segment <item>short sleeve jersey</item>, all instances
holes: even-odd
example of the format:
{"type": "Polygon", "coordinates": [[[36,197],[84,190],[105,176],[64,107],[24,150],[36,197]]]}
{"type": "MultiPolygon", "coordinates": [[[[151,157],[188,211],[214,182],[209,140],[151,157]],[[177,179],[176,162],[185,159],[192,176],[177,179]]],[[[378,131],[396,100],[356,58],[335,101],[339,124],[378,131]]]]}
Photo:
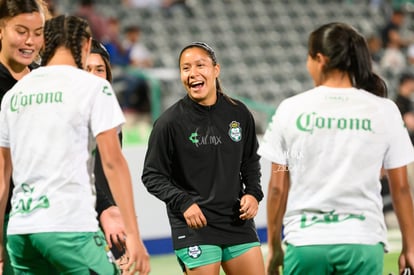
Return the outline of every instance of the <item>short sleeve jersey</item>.
{"type": "Polygon", "coordinates": [[[290,177],[290,188],[284,220],[285,240],[294,245],[349,243],[374,244],[380,242],[386,243],[386,229],[383,217],[380,178],[380,168],[390,169],[404,166],[414,160],[414,150],[398,109],[392,101],[355,88],[330,88],[321,86],[283,101],[277,110],[263,138],[258,151],[260,155],[276,164],[287,165],[290,177]]]}
{"type": "Polygon", "coordinates": [[[110,83],[103,79],[71,66],[60,65],[42,67],[31,72],[16,84],[4,97],[2,101],[0,117],[0,146],[10,148],[12,157],[14,187],[8,234],[20,234],[44,232],[92,232],[98,229],[95,207],[96,200],[93,179],[94,151],[96,147],[95,136],[107,130],[120,127],[124,122],[124,117],[110,83]]]}

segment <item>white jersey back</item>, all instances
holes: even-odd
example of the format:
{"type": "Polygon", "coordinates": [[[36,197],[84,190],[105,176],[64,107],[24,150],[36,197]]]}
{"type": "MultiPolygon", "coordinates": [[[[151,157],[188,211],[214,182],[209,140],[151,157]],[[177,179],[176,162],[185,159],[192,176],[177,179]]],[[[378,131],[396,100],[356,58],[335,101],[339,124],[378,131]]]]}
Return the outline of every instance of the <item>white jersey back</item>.
{"type": "Polygon", "coordinates": [[[12,207],[8,229],[8,234],[19,234],[43,232],[95,232],[98,228],[95,207],[96,200],[93,179],[94,151],[96,147],[95,137],[101,132],[120,126],[124,123],[124,117],[110,83],[103,79],[71,66],[62,65],[41,67],[33,71],[17,83],[3,98],[0,117],[0,147],[10,147],[12,156],[14,188],[12,200],[12,207]]]}
{"type": "Polygon", "coordinates": [[[259,148],[259,154],[275,163],[288,166],[290,177],[290,188],[284,221],[286,241],[295,245],[350,243],[373,244],[380,242],[386,243],[386,231],[382,209],[380,174],[381,167],[388,169],[404,166],[414,160],[414,150],[398,109],[394,103],[388,99],[381,98],[365,91],[352,88],[330,88],[321,86],[283,101],[277,110],[259,148]]]}

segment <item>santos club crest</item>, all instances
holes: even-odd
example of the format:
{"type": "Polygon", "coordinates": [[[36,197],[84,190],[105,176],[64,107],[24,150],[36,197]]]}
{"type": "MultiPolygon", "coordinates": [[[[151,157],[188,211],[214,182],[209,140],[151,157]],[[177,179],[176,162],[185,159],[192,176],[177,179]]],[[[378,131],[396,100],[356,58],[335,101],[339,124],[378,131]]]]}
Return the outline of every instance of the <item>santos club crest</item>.
{"type": "Polygon", "coordinates": [[[229,124],[230,128],[229,131],[229,135],[232,140],[236,142],[239,142],[242,138],[242,130],[240,126],[240,123],[235,121],[233,121],[229,124]]]}
{"type": "Polygon", "coordinates": [[[188,254],[191,258],[195,259],[199,257],[202,253],[202,251],[200,247],[198,246],[192,246],[188,248],[188,254]]]}

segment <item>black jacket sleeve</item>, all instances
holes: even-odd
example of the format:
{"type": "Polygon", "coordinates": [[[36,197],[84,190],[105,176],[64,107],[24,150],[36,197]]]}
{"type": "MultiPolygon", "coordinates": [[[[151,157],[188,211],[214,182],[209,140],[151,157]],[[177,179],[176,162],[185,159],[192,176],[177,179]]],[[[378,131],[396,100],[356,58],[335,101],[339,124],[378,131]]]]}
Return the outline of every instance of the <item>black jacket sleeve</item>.
{"type": "Polygon", "coordinates": [[[263,198],[263,193],[262,188],[260,182],[261,174],[260,157],[257,152],[259,146],[256,133],[254,119],[251,113],[247,109],[248,115],[248,126],[246,130],[246,139],[244,145],[243,157],[241,167],[241,180],[245,187],[244,193],[254,196],[259,203],[263,198]]]}
{"type": "Polygon", "coordinates": [[[190,206],[194,203],[190,195],[176,186],[173,182],[172,175],[172,167],[174,150],[172,134],[166,125],[162,125],[162,123],[155,123],[149,139],[148,147],[145,158],[142,177],[142,181],[149,193],[155,196],[164,202],[173,211],[178,211],[182,213],[190,206]]]}
{"type": "MultiPolygon", "coordinates": [[[[115,205],[115,202],[108,197],[106,192],[102,189],[100,185],[96,184],[95,183],[96,193],[96,198],[97,196],[96,203],[96,210],[98,214],[98,219],[99,219],[103,211],[110,207],[115,205]]],[[[110,192],[109,195],[111,195],[110,192]]]]}
{"type": "MultiPolygon", "coordinates": [[[[98,219],[102,212],[106,209],[117,204],[115,202],[110,189],[109,184],[104,173],[101,159],[100,154],[98,149],[96,150],[95,163],[94,171],[95,179],[95,186],[97,199],[96,202],[96,210],[98,214],[98,219]]],[[[122,134],[123,133],[119,133],[119,138],[122,145],[122,134]]]]}

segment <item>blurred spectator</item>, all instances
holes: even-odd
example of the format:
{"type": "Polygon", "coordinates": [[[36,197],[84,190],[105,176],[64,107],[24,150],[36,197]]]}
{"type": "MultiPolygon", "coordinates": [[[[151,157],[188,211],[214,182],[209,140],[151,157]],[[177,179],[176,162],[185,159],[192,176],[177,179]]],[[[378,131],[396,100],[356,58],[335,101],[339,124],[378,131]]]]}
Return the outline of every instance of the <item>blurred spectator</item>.
{"type": "Polygon", "coordinates": [[[378,72],[383,52],[382,49],[382,42],[379,36],[375,34],[372,34],[367,37],[367,42],[368,48],[370,52],[372,61],[373,63],[374,71],[378,72]]]}
{"type": "MultiPolygon", "coordinates": [[[[406,127],[409,133],[412,144],[414,144],[414,113],[413,104],[411,98],[414,92],[414,74],[409,72],[405,72],[400,75],[395,98],[394,100],[401,114],[406,127]]],[[[384,213],[389,214],[385,216],[385,218],[388,227],[393,225],[392,219],[396,215],[392,212],[393,208],[391,201],[391,195],[387,177],[383,174],[381,178],[381,183],[382,187],[381,192],[384,202],[384,213]]],[[[414,167],[412,162],[411,164],[407,165],[407,171],[409,179],[411,192],[414,194],[414,167]]]]}
{"type": "Polygon", "coordinates": [[[143,69],[147,69],[153,67],[153,59],[151,53],[145,45],[141,41],[141,28],[137,25],[130,25],[125,28],[124,35],[124,39],[122,45],[123,49],[127,52],[130,69],[128,73],[134,77],[135,89],[129,89],[124,91],[122,100],[125,105],[125,109],[130,111],[142,113],[146,113],[150,111],[150,101],[149,97],[150,89],[149,80],[147,74],[143,69]]]}
{"type": "Polygon", "coordinates": [[[383,46],[384,47],[397,46],[401,48],[404,47],[408,46],[409,42],[409,40],[402,37],[400,34],[401,29],[404,23],[405,18],[405,14],[404,11],[400,10],[394,10],[392,13],[391,17],[384,27],[381,31],[381,35],[383,46]]]}
{"type": "Polygon", "coordinates": [[[395,75],[400,73],[406,68],[407,64],[407,62],[406,57],[401,49],[394,47],[389,47],[384,49],[383,55],[381,59],[380,66],[383,69],[390,72],[395,75]]]}
{"type": "Polygon", "coordinates": [[[107,20],[107,29],[104,37],[102,43],[108,51],[111,59],[112,66],[128,66],[130,62],[129,58],[129,54],[128,50],[123,47],[121,40],[121,33],[120,22],[116,17],[112,17],[107,20]]]}
{"type": "Polygon", "coordinates": [[[95,0],[80,0],[79,5],[76,10],[74,14],[87,20],[91,28],[93,37],[99,41],[103,41],[106,31],[108,27],[107,20],[104,16],[96,11],[95,6],[95,0]]]}
{"type": "Polygon", "coordinates": [[[51,16],[54,17],[60,14],[60,12],[58,12],[58,7],[57,9],[56,1],[54,0],[47,0],[43,1],[46,3],[48,9],[51,16]]]}
{"type": "Polygon", "coordinates": [[[374,12],[378,12],[382,10],[383,11],[387,9],[387,6],[390,4],[386,1],[382,0],[369,0],[369,5],[372,11],[374,12]]]}
{"type": "Polygon", "coordinates": [[[399,81],[398,89],[395,101],[400,111],[407,129],[409,132],[411,140],[414,146],[414,108],[412,100],[414,95],[414,73],[408,72],[401,74],[399,81]]]}
{"type": "Polygon", "coordinates": [[[150,113],[150,105],[149,96],[150,88],[147,79],[135,71],[121,70],[115,70],[114,83],[121,87],[119,90],[118,99],[121,107],[124,112],[133,115],[137,114],[150,113]]]}
{"type": "Polygon", "coordinates": [[[411,44],[407,49],[407,56],[408,64],[411,69],[414,69],[414,44],[411,44]]]}
{"type": "Polygon", "coordinates": [[[184,11],[187,15],[191,17],[193,16],[193,12],[187,0],[163,0],[162,2],[162,6],[166,15],[169,16],[173,14],[175,10],[179,10],[180,9],[184,11]]]}
{"type": "MultiPolygon", "coordinates": [[[[410,72],[405,72],[400,75],[399,84],[395,101],[399,109],[406,127],[409,133],[412,144],[414,145],[414,106],[413,102],[414,96],[414,73],[410,72]]],[[[414,199],[414,163],[410,163],[412,164],[407,165],[407,171],[408,179],[410,186],[411,193],[414,199]]]]}
{"type": "Polygon", "coordinates": [[[122,4],[127,7],[140,8],[160,8],[163,0],[122,0],[122,4]]]}
{"type": "Polygon", "coordinates": [[[134,64],[130,57],[131,48],[135,45],[130,38],[134,38],[134,35],[125,36],[128,37],[128,43],[122,43],[121,37],[120,24],[119,20],[113,17],[108,19],[108,28],[104,39],[102,43],[108,51],[109,54],[114,76],[114,84],[120,86],[118,97],[121,107],[123,111],[130,114],[143,113],[147,113],[150,111],[149,96],[149,85],[145,76],[140,71],[129,70],[129,65],[134,64]]]}
{"type": "Polygon", "coordinates": [[[175,10],[182,9],[187,15],[192,16],[193,14],[192,10],[188,3],[188,1],[184,0],[122,0],[122,4],[126,7],[141,8],[162,8],[163,11],[166,16],[170,16],[175,10]]]}
{"type": "Polygon", "coordinates": [[[139,26],[135,25],[131,25],[127,27],[126,26],[123,44],[123,48],[127,50],[129,54],[129,61],[132,66],[139,68],[146,68],[153,67],[153,59],[151,53],[145,45],[141,41],[141,30],[139,26]]]}
{"type": "Polygon", "coordinates": [[[389,21],[381,31],[382,44],[384,48],[384,53],[380,63],[381,67],[392,72],[392,73],[397,74],[401,73],[405,69],[407,65],[406,57],[403,51],[404,47],[408,46],[408,40],[403,38],[400,34],[401,29],[404,23],[405,15],[402,10],[394,10],[389,21]]]}

